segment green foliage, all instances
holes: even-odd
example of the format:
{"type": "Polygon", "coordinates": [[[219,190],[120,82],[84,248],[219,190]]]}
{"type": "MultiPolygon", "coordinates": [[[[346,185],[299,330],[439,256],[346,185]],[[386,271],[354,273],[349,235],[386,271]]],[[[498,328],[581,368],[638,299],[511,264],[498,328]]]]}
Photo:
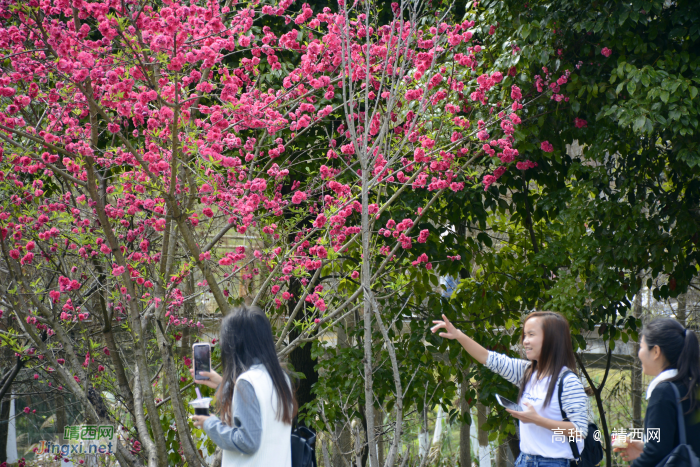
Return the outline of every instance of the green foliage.
{"type": "MultiPolygon", "coordinates": [[[[581,333],[598,325],[604,340],[637,340],[641,322],[629,315],[630,299],[643,285],[651,288],[656,299],[672,298],[685,291],[698,272],[698,233],[700,229],[700,153],[698,149],[698,72],[700,47],[699,6],[696,2],[609,2],[565,1],[481,1],[478,13],[483,29],[476,32],[474,40],[486,47],[488,59],[475,73],[494,67],[503,71],[506,90],[512,83],[523,89],[524,101],[536,100],[537,105],[526,109],[514,143],[522,158],[538,162],[538,167],[523,172],[511,167],[486,193],[478,186],[446,196],[424,227],[432,231],[428,242],[404,253],[413,259],[425,251],[431,259],[460,254],[461,261],[435,262],[435,275],[461,279],[450,300],[429,298],[431,286],[421,269],[409,276],[415,294],[416,312],[432,320],[444,313],[477,342],[504,353],[519,340],[522,313],[533,308],[560,311],[570,320],[576,350],[586,347],[581,333]],[[537,74],[553,82],[568,70],[572,73],[560,87],[567,99],[546,101],[532,84],[537,74]],[[550,141],[556,149],[551,154],[540,150],[541,141],[550,141]],[[576,139],[582,151],[566,150],[576,139]],[[489,24],[497,25],[494,35],[487,33],[489,24]],[[602,53],[604,48],[612,50],[609,57],[602,53]]],[[[469,357],[456,345],[431,335],[424,323],[422,328],[434,361],[449,368],[453,379],[458,380],[469,357]]],[[[482,367],[473,366],[469,375],[479,381],[479,400],[493,407],[493,392],[514,396],[516,388],[482,367]]],[[[493,413],[485,428],[512,430],[511,417],[493,413]]],[[[406,357],[404,370],[411,375],[423,362],[419,351],[414,361],[406,357]]],[[[408,211],[419,204],[416,193],[401,199],[408,211]]],[[[412,330],[419,331],[418,321],[410,321],[412,330]]]]}

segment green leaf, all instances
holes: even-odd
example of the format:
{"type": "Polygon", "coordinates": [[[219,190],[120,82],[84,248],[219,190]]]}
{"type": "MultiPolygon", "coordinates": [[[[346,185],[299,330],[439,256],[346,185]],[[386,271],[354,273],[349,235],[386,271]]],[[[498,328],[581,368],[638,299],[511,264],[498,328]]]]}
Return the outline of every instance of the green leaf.
{"type": "Polygon", "coordinates": [[[660,92],[660,96],[661,100],[665,103],[669,103],[668,102],[670,95],[668,91],[663,90],[660,92]]]}
{"type": "Polygon", "coordinates": [[[521,35],[523,39],[527,39],[531,31],[530,25],[529,23],[525,23],[522,27],[521,31],[521,35]]]}
{"type": "Polygon", "coordinates": [[[488,246],[489,248],[492,247],[492,240],[489,235],[483,232],[480,232],[477,236],[477,240],[478,240],[488,246]]]}
{"type": "Polygon", "coordinates": [[[622,25],[628,17],[629,15],[629,11],[626,11],[622,12],[618,20],[619,25],[622,25]]]}

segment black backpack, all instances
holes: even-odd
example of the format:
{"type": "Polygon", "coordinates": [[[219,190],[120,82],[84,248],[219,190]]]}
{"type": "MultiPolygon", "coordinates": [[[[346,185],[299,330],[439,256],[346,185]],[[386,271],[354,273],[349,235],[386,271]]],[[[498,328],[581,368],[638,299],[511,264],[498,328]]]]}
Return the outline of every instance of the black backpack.
{"type": "MultiPolygon", "coordinates": [[[[570,441],[570,445],[574,459],[569,461],[571,466],[582,467],[593,467],[598,465],[603,459],[603,450],[602,443],[598,440],[594,440],[594,432],[598,431],[598,426],[594,423],[589,421],[588,426],[588,432],[584,442],[584,448],[582,453],[579,453],[576,441],[570,441]]],[[[571,373],[575,375],[572,371],[568,370],[559,377],[558,398],[563,421],[570,421],[563,410],[562,405],[563,380],[567,373],[571,373]]]]}
{"type": "Polygon", "coordinates": [[[315,447],[316,435],[312,430],[305,426],[297,426],[294,422],[291,434],[292,467],[317,467],[315,452],[315,447]]]}

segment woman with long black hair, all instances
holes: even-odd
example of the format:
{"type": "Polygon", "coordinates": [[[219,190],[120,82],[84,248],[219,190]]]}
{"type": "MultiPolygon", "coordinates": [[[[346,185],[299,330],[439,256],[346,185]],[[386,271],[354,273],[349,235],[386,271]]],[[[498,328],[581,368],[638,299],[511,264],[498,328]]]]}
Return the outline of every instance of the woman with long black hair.
{"type": "Polygon", "coordinates": [[[687,444],[691,446],[696,456],[700,456],[700,345],[696,333],[689,329],[685,329],[678,321],[670,318],[657,318],[646,325],[641,334],[640,348],[638,354],[641,361],[643,373],[654,377],[648,387],[646,395],[648,402],[644,423],[644,440],[629,440],[626,448],[615,448],[614,452],[620,452],[623,460],[633,460],[632,467],[655,467],[680,444],[678,426],[678,418],[675,392],[671,385],[675,385],[680,395],[684,418],[687,444]]]}
{"type": "Polygon", "coordinates": [[[222,467],[267,467],[272,466],[291,467],[291,447],[290,440],[292,423],[297,407],[289,379],[281,366],[276,353],[270,323],[263,311],[256,307],[239,307],[221,321],[220,338],[221,356],[223,367],[223,376],[213,371],[199,373],[211,379],[194,381],[216,389],[217,409],[221,417],[192,415],[195,426],[204,430],[211,440],[223,449],[222,467]]]}
{"type": "Polygon", "coordinates": [[[583,452],[585,438],[588,431],[588,414],[587,395],[581,382],[574,372],[563,377],[562,409],[570,421],[563,421],[557,395],[560,375],[568,370],[575,372],[576,365],[568,321],[562,315],[552,312],[532,312],[524,320],[521,341],[527,359],[516,359],[486,349],[452,325],[443,314],[443,321],[434,321],[433,333],[440,329],[445,329],[438,336],[450,339],[456,339],[473,358],[520,388],[518,400],[524,411],[505,410],[520,421],[520,452],[515,467],[568,467],[574,457],[568,439],[570,433],[575,438],[579,453],[583,452]]]}

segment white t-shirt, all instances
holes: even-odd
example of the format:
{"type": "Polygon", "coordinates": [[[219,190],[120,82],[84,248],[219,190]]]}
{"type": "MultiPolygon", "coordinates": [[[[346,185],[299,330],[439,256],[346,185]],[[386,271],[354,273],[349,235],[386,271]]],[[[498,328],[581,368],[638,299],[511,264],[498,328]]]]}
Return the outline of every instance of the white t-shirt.
{"type": "MultiPolygon", "coordinates": [[[[546,428],[530,423],[524,423],[520,421],[520,449],[524,452],[551,458],[563,458],[572,459],[573,456],[568,438],[569,431],[562,428],[562,434],[546,428]]],[[[537,372],[535,371],[530,382],[525,388],[520,402],[521,406],[526,402],[530,403],[541,416],[554,420],[562,420],[561,412],[558,399],[558,388],[559,382],[555,383],[555,387],[549,405],[543,408],[544,402],[551,379],[551,375],[537,381],[537,372]]],[[[583,452],[584,440],[582,436],[577,442],[579,453],[583,452]]],[[[578,380],[575,376],[569,375],[566,379],[578,380]]],[[[569,396],[562,393],[562,403],[569,396]]],[[[581,384],[584,400],[586,396],[581,384]]],[[[567,371],[565,366],[562,371],[567,371]]]]}
{"type": "MultiPolygon", "coordinates": [[[[574,459],[568,439],[568,430],[562,430],[562,436],[552,430],[533,424],[520,421],[520,450],[526,454],[537,455],[549,458],[559,458],[574,459]]],[[[582,453],[588,426],[588,411],[587,398],[582,384],[575,375],[567,375],[564,381],[562,401],[567,418],[573,423],[580,434],[577,444],[580,453],[582,453]]],[[[530,383],[525,388],[519,404],[524,407],[524,402],[529,402],[541,416],[554,420],[562,420],[561,412],[558,399],[558,380],[555,386],[549,405],[544,408],[544,401],[551,377],[546,377],[537,382],[537,372],[534,371],[530,383]]],[[[517,386],[521,385],[526,370],[532,362],[525,360],[512,358],[489,350],[486,366],[517,386]]],[[[561,372],[565,372],[568,368],[564,367],[561,372]]]]}

